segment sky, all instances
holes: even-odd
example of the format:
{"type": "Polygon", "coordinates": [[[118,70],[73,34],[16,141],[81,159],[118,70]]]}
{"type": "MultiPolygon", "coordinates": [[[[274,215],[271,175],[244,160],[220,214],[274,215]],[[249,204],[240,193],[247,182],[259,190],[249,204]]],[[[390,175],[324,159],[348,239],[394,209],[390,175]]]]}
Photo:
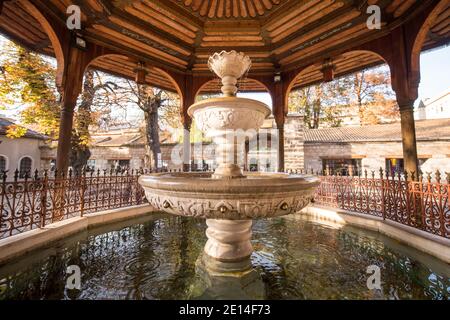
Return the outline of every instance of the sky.
{"type": "Polygon", "coordinates": [[[421,82],[419,88],[419,99],[417,100],[431,98],[444,92],[450,89],[450,46],[445,47],[445,48],[422,53],[421,58],[421,82]]]}

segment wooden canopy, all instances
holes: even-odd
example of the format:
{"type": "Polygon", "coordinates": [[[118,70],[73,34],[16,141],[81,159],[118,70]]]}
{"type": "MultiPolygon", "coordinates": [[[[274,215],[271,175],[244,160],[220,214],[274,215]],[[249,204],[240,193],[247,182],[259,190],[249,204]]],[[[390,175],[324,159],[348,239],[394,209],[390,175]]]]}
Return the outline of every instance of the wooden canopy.
{"type": "MultiPolygon", "coordinates": [[[[316,65],[297,79],[294,88],[317,82],[321,79],[321,70],[324,59],[333,58],[336,76],[385,62],[380,57],[363,52],[357,52],[341,55],[339,51],[380,36],[394,26],[404,22],[411,14],[419,9],[423,1],[405,0],[384,1],[380,0],[311,0],[307,1],[291,0],[88,0],[81,1],[67,0],[29,0],[43,14],[65,23],[67,7],[72,4],[80,5],[82,13],[82,34],[87,41],[112,49],[123,56],[107,56],[93,62],[93,66],[116,75],[132,78],[138,61],[146,61],[149,65],[183,73],[190,72],[196,75],[210,75],[207,65],[208,56],[218,50],[236,49],[246,53],[254,60],[250,75],[271,75],[279,71],[291,70],[311,64],[316,65]],[[383,30],[368,30],[366,23],[368,16],[366,12],[367,5],[377,4],[382,8],[383,30]]],[[[3,1],[3,10],[0,16],[0,32],[30,48],[46,54],[55,55],[55,50],[47,32],[25,2],[20,0],[3,1]]],[[[428,33],[423,49],[427,49],[448,43],[450,36],[449,19],[450,7],[448,4],[439,14],[428,33]]],[[[154,69],[149,71],[148,81],[156,86],[177,91],[166,75],[154,69]]],[[[261,87],[255,86],[255,91],[261,91],[261,87]]]]}

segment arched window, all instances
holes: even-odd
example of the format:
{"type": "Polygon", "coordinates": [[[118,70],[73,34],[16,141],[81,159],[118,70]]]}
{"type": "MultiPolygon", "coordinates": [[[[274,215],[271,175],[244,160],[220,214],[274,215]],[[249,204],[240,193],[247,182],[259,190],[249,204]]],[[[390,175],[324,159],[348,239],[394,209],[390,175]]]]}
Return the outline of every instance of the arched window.
{"type": "Polygon", "coordinates": [[[29,157],[23,157],[20,161],[20,162],[19,166],[20,178],[25,178],[25,176],[28,172],[29,175],[31,175],[32,163],[32,159],[29,157]]]}
{"type": "Polygon", "coordinates": [[[7,160],[5,156],[0,155],[0,177],[1,175],[4,171],[6,171],[7,160]]]}

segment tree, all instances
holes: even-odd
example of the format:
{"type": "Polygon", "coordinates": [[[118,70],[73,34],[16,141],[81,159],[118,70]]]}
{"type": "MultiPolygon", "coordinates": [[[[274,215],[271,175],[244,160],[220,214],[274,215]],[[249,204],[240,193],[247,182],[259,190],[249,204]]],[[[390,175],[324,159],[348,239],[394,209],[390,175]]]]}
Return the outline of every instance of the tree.
{"type": "MultiPolygon", "coordinates": [[[[23,124],[30,126],[35,130],[54,138],[58,136],[60,113],[59,95],[55,85],[55,69],[50,60],[46,59],[42,56],[9,42],[4,46],[1,57],[0,98],[0,103],[10,109],[16,109],[20,110],[20,116],[23,124]]],[[[11,135],[17,138],[21,136],[20,133],[11,135]]]]}
{"type": "Polygon", "coordinates": [[[147,167],[158,167],[158,155],[161,153],[160,138],[159,134],[162,126],[177,128],[181,127],[178,95],[164,90],[152,87],[148,85],[138,85],[131,81],[122,79],[119,85],[119,90],[115,92],[120,96],[115,102],[124,105],[135,105],[144,113],[144,123],[143,132],[145,139],[145,145],[146,153],[143,164],[147,167]]]}
{"type": "Polygon", "coordinates": [[[361,125],[367,125],[393,121],[398,119],[399,113],[397,104],[395,102],[395,96],[390,85],[390,77],[389,70],[384,66],[366,70],[336,79],[332,82],[324,83],[292,91],[289,97],[289,112],[298,112],[304,116],[305,125],[309,128],[315,129],[324,126],[336,127],[341,125],[344,117],[351,115],[355,109],[361,125]]]}
{"type": "Polygon", "coordinates": [[[289,111],[299,113],[304,116],[304,122],[307,127],[311,129],[316,129],[325,124],[333,127],[337,127],[341,125],[340,110],[335,106],[338,99],[337,93],[341,91],[336,84],[324,83],[317,85],[308,87],[293,91],[289,97],[289,111]]]}
{"type": "Polygon", "coordinates": [[[351,102],[357,106],[361,126],[382,123],[384,119],[386,120],[398,118],[398,109],[394,101],[395,96],[391,88],[391,84],[389,70],[384,67],[380,67],[355,73],[345,78],[349,85],[349,95],[351,102]]]}
{"type": "Polygon", "coordinates": [[[91,155],[90,149],[91,141],[91,136],[90,131],[102,113],[109,111],[110,104],[115,100],[115,91],[119,88],[113,81],[103,81],[107,76],[89,68],[84,75],[83,89],[80,102],[77,107],[77,111],[74,116],[74,127],[72,132],[70,160],[70,165],[74,170],[79,171],[87,166],[87,162],[91,155]]]}
{"type": "Polygon", "coordinates": [[[158,110],[166,101],[163,97],[164,91],[152,88],[146,85],[137,85],[138,89],[137,93],[138,97],[138,106],[144,113],[144,117],[145,129],[144,127],[145,139],[146,157],[145,162],[146,166],[153,167],[158,168],[158,155],[161,151],[159,132],[160,129],[158,121],[158,110]]]}
{"type": "MultiPolygon", "coordinates": [[[[37,131],[48,135],[53,139],[58,139],[60,116],[60,110],[59,96],[55,84],[56,69],[53,60],[32,52],[11,42],[4,45],[0,59],[1,64],[0,87],[0,103],[10,109],[18,109],[22,123],[37,131]]],[[[71,143],[70,164],[74,169],[79,170],[85,167],[90,156],[89,146],[91,142],[90,133],[91,128],[97,126],[99,122],[112,122],[116,120],[111,111],[111,105],[121,106],[113,102],[116,98],[115,91],[117,87],[109,76],[89,69],[85,75],[82,94],[74,116],[74,126],[71,143]]],[[[26,134],[26,129],[20,126],[11,126],[6,134],[11,138],[19,138],[26,134]]]]}

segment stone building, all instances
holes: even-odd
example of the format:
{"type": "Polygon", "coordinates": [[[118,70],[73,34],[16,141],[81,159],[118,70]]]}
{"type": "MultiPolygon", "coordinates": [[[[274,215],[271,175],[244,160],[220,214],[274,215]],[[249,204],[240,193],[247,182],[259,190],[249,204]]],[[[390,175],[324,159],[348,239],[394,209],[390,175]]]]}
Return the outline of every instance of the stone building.
{"type": "Polygon", "coordinates": [[[285,166],[286,170],[302,170],[305,166],[305,160],[304,141],[305,137],[303,117],[299,115],[292,115],[292,114],[287,117],[285,125],[285,166]]]}
{"type": "MultiPolygon", "coordinates": [[[[120,167],[125,168],[139,169],[144,167],[145,141],[139,129],[119,129],[106,132],[99,132],[92,134],[91,156],[88,162],[88,167],[92,169],[108,170],[120,167]]],[[[276,171],[278,166],[278,144],[278,132],[273,118],[269,118],[264,124],[257,138],[247,144],[247,154],[241,156],[241,166],[247,170],[276,171]]],[[[303,131],[302,118],[298,116],[291,116],[285,126],[286,149],[285,153],[286,159],[289,163],[291,168],[303,169],[303,131]]],[[[169,136],[161,140],[161,153],[158,166],[173,170],[181,170],[183,166],[183,144],[171,141],[169,136]]],[[[211,143],[191,143],[191,169],[196,170],[210,170],[215,168],[215,146],[211,143]]],[[[41,156],[45,169],[53,169],[56,157],[56,144],[46,144],[41,149],[41,156]]]]}
{"type": "MultiPolygon", "coordinates": [[[[303,169],[317,171],[328,170],[335,173],[348,173],[350,169],[355,173],[377,171],[381,168],[392,172],[404,171],[400,123],[357,127],[347,127],[316,129],[305,129],[301,115],[289,115],[285,124],[285,151],[285,169],[294,171],[303,169]]],[[[119,167],[137,169],[144,167],[144,139],[139,130],[113,130],[93,135],[92,155],[88,163],[91,169],[113,169],[119,167]]],[[[438,170],[450,172],[450,119],[416,121],[417,140],[422,172],[434,172],[438,170]]],[[[251,171],[276,171],[278,166],[278,131],[274,120],[270,118],[265,123],[258,137],[246,146],[246,154],[241,157],[241,167],[251,171]]],[[[209,143],[191,143],[191,169],[196,170],[211,170],[215,168],[215,146],[209,143]]],[[[183,166],[183,144],[167,140],[161,142],[160,166],[171,170],[181,170],[183,166]]],[[[40,146],[42,160],[49,169],[56,158],[56,146],[40,146]]]]}
{"type": "MultiPolygon", "coordinates": [[[[304,153],[305,157],[305,168],[317,171],[328,169],[332,172],[348,173],[350,169],[356,173],[365,171],[377,171],[381,168],[390,172],[403,172],[404,168],[400,123],[377,125],[361,127],[345,127],[310,130],[305,131],[304,153]]],[[[439,169],[442,173],[450,171],[450,119],[416,121],[417,143],[421,169],[424,172],[434,172],[439,169]]]]}
{"type": "MultiPolygon", "coordinates": [[[[119,129],[105,132],[99,132],[92,134],[91,156],[88,162],[88,168],[98,170],[107,170],[120,168],[139,169],[144,168],[145,144],[145,140],[139,129],[119,129]]],[[[159,160],[159,167],[163,167],[172,170],[181,170],[183,167],[183,144],[175,142],[167,141],[164,138],[161,144],[161,154],[159,160]]],[[[214,147],[208,143],[191,145],[192,155],[192,166],[200,170],[214,164],[214,147]]],[[[46,169],[53,169],[56,158],[56,143],[43,146],[41,155],[46,169]]]]}

